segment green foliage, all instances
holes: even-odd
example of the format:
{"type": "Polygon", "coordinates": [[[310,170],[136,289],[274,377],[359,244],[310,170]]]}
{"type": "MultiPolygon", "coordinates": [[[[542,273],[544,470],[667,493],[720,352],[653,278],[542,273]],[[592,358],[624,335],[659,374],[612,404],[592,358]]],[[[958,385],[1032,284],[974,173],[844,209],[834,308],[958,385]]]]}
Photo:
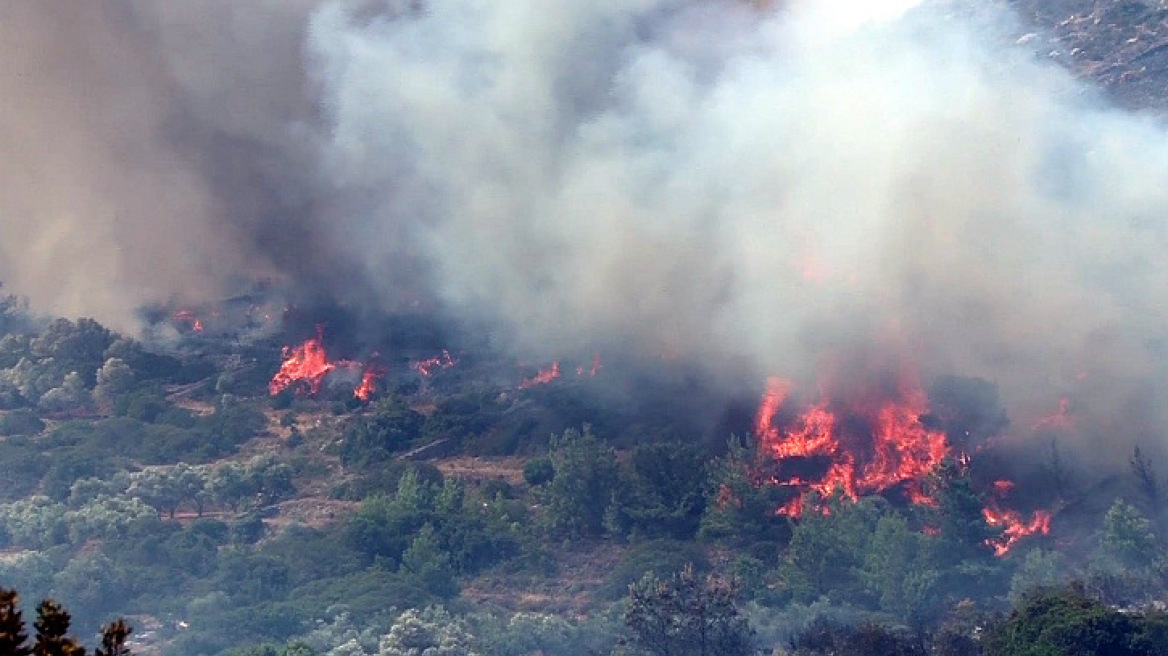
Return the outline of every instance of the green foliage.
{"type": "Polygon", "coordinates": [[[1121,612],[1087,596],[1080,587],[1072,587],[1040,591],[1027,595],[1005,622],[987,637],[985,656],[1096,656],[1102,654],[1110,656],[1151,656],[1163,653],[1168,620],[1163,613],[1129,613],[1121,612]]]}
{"type": "MultiPolygon", "coordinates": [[[[780,575],[792,599],[799,602],[810,602],[824,596],[836,602],[867,598],[862,569],[868,563],[868,549],[885,508],[876,499],[865,499],[855,504],[839,496],[829,500],[825,512],[809,512],[796,524],[785,558],[780,567],[780,575]]],[[[878,581],[881,576],[873,571],[869,577],[878,581]]],[[[883,555],[887,559],[892,555],[883,555]]]]}
{"type": "Polygon", "coordinates": [[[541,488],[541,497],[546,507],[546,516],[549,528],[556,532],[572,536],[595,537],[602,535],[605,529],[604,522],[607,510],[619,483],[619,470],[615,451],[595,437],[587,425],[582,432],[571,428],[552,440],[552,450],[550,455],[555,471],[554,479],[541,488]]]}
{"type": "Polygon", "coordinates": [[[1162,592],[1168,579],[1168,571],[1163,548],[1157,541],[1149,519],[1133,506],[1122,499],[1117,499],[1105,515],[1099,548],[1088,568],[1088,582],[1103,598],[1114,603],[1128,603],[1145,601],[1162,592]]]}
{"type": "Polygon", "coordinates": [[[754,632],[735,606],[736,591],[733,583],[713,577],[700,578],[690,566],[665,579],[649,575],[630,587],[625,614],[625,623],[629,633],[629,644],[635,649],[654,656],[745,656],[754,653],[753,640],[754,632]]]}
{"type": "Polygon", "coordinates": [[[474,648],[474,637],[464,621],[454,617],[440,606],[419,610],[413,609],[405,611],[393,624],[388,634],[382,637],[377,652],[377,656],[480,656],[474,648]]]}
{"type": "MultiPolygon", "coordinates": [[[[76,639],[68,635],[72,618],[59,603],[50,599],[43,600],[37,607],[34,624],[35,634],[32,645],[28,645],[28,636],[18,604],[20,598],[14,590],[0,588],[0,655],[9,656],[84,656],[86,650],[76,639]]],[[[126,641],[132,630],[122,618],[102,627],[100,645],[95,651],[95,656],[130,656],[126,641]]]]}
{"type": "Polygon", "coordinates": [[[408,548],[403,552],[401,562],[401,572],[414,580],[424,589],[437,596],[447,598],[456,595],[459,590],[455,577],[455,572],[435,533],[433,526],[426,524],[416,535],[408,548]]]}
{"type": "Polygon", "coordinates": [[[792,656],[926,656],[927,652],[921,640],[909,632],[889,628],[869,622],[855,626],[839,624],[822,617],[813,622],[792,641],[792,656]]]}
{"type": "Polygon", "coordinates": [[[480,652],[494,656],[536,656],[542,654],[560,656],[591,656],[611,653],[616,641],[616,625],[605,616],[595,616],[584,622],[574,621],[557,614],[534,612],[519,612],[501,617],[478,614],[468,618],[480,652]]]}
{"type": "Polygon", "coordinates": [[[659,443],[637,446],[633,451],[627,465],[622,471],[624,482],[616,488],[617,497],[606,519],[606,523],[612,532],[619,535],[631,533],[652,537],[691,538],[696,534],[706,505],[706,480],[705,465],[707,457],[705,449],[697,445],[678,443],[659,443]]]}
{"type": "MultiPolygon", "coordinates": [[[[518,554],[521,546],[518,526],[504,501],[478,498],[469,501],[461,482],[450,478],[439,485],[423,481],[415,469],[404,473],[393,496],[376,495],[366,500],[346,524],[344,533],[347,544],[372,559],[381,559],[392,564],[403,563],[404,554],[412,545],[417,534],[427,526],[431,528],[433,538],[449,559],[449,564],[458,572],[472,572],[518,554]]],[[[420,546],[432,550],[428,539],[420,546]]]]}
{"type": "Polygon", "coordinates": [[[712,496],[701,519],[699,536],[705,539],[727,541],[738,545],[772,543],[775,551],[790,538],[791,530],[788,518],[774,512],[788,500],[787,493],[776,486],[762,485],[754,473],[759,457],[756,443],[731,438],[726,456],[717,459],[711,467],[710,481],[712,496]]]}
{"type": "Polygon", "coordinates": [[[7,412],[0,416],[0,436],[27,435],[37,435],[45,429],[45,423],[30,409],[21,409],[7,412]]]}
{"type": "Polygon", "coordinates": [[[537,487],[545,484],[553,480],[555,475],[555,467],[550,458],[544,457],[538,457],[527,461],[524,465],[523,472],[525,482],[532,487],[537,487]]]}
{"type": "Polygon", "coordinates": [[[707,571],[710,566],[707,556],[701,548],[692,543],[664,540],[658,540],[637,544],[624,555],[619,564],[608,573],[602,585],[596,590],[595,595],[599,599],[613,601],[620,599],[627,593],[629,586],[637,582],[650,573],[664,577],[672,576],[688,567],[694,568],[699,573],[707,571]]]}
{"type": "Polygon", "coordinates": [[[104,361],[104,353],[115,341],[114,334],[92,319],[83,318],[74,323],[66,319],[55,319],[31,343],[32,352],[38,357],[54,359],[64,371],[76,371],[84,381],[94,381],[96,372],[104,361]]]}
{"type": "Polygon", "coordinates": [[[1062,553],[1040,549],[1033,549],[1026,554],[1021,565],[1011,580],[1009,595],[1010,599],[1016,603],[1022,601],[1026,594],[1038,589],[1051,588],[1064,582],[1067,575],[1067,566],[1062,553]]]}
{"type": "Polygon", "coordinates": [[[407,448],[419,438],[425,417],[408,407],[400,397],[390,396],[378,402],[370,415],[357,417],[350,421],[346,428],[340,454],[343,463],[347,465],[364,466],[390,458],[393,454],[407,448]]]}
{"type": "Polygon", "coordinates": [[[876,600],[876,608],[917,625],[935,612],[937,585],[940,573],[929,565],[930,538],[912,529],[904,517],[895,513],[886,513],[878,520],[865,554],[861,573],[868,595],[876,600]]]}

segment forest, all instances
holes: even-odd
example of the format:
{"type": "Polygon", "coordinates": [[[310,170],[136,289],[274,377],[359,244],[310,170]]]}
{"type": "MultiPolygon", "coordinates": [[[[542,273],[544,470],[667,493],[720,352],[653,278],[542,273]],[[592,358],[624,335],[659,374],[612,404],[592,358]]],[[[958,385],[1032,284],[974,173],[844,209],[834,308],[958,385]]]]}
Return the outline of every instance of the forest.
{"type": "MultiPolygon", "coordinates": [[[[1007,536],[1012,524],[995,523],[985,472],[1001,465],[992,457],[952,450],[908,487],[852,495],[843,484],[827,493],[781,480],[794,460],[769,451],[758,416],[700,422],[685,410],[707,393],[672,378],[639,383],[639,401],[617,382],[621,362],[544,367],[518,366],[469,341],[434,358],[432,324],[421,314],[391,317],[395,354],[376,368],[362,400],[343,371],[301,372],[303,349],[282,347],[285,331],[249,340],[196,327],[187,315],[163,316],[169,341],[123,337],[93,321],[35,318],[19,298],[8,296],[0,318],[0,457],[0,585],[33,605],[48,598],[66,608],[82,644],[122,617],[132,629],[124,645],[135,654],[266,656],[459,655],[920,655],[1160,654],[1168,641],[1167,477],[1158,451],[1135,448],[1123,473],[1098,472],[1058,444],[1074,427],[1044,426],[1033,465],[1017,478],[1019,508],[1044,506],[1053,517],[1041,529],[1007,536]],[[287,388],[272,387],[278,371],[291,372],[287,388]],[[802,512],[784,512],[797,497],[802,512]]],[[[993,385],[976,379],[945,378],[929,386],[933,425],[952,433],[998,433],[1008,422],[993,385]]]]}

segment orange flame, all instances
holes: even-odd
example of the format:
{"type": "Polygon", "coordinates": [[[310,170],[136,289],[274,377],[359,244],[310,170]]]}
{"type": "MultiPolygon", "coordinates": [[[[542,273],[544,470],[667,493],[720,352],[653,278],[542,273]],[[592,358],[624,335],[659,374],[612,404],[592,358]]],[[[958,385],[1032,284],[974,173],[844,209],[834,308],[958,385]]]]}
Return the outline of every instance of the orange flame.
{"type": "Polygon", "coordinates": [[[375,363],[365,364],[348,360],[330,361],[324,347],[322,329],[318,328],[317,336],[309,339],[295,347],[283,347],[283,362],[269,384],[269,394],[275,395],[298,384],[307,388],[307,394],[311,396],[318,393],[327,375],[338,368],[349,370],[362,370],[361,382],[354,388],[354,394],[359,400],[368,401],[377,390],[377,382],[384,374],[384,368],[375,363]]]}
{"type": "Polygon", "coordinates": [[[361,401],[368,401],[376,391],[377,387],[377,380],[381,377],[381,373],[376,369],[371,367],[366,369],[363,374],[361,383],[354,390],[354,396],[361,401]]]}
{"type": "Polygon", "coordinates": [[[1059,399],[1059,410],[1055,413],[1042,417],[1033,424],[1032,430],[1064,430],[1073,427],[1075,422],[1074,418],[1071,414],[1068,400],[1065,396],[1059,399]]]}
{"type": "Polygon", "coordinates": [[[415,362],[411,364],[411,368],[419,372],[420,375],[427,377],[431,375],[435,369],[444,369],[452,367],[457,364],[457,360],[452,357],[448,351],[444,349],[440,355],[415,362]]]}
{"type": "Polygon", "coordinates": [[[536,385],[549,383],[560,377],[559,362],[555,361],[549,368],[540,370],[536,375],[530,378],[526,379],[520,384],[519,389],[527,389],[536,385]]]}
{"type": "Polygon", "coordinates": [[[308,385],[310,395],[318,393],[325,377],[329,372],[336,368],[335,364],[329,361],[322,342],[322,334],[318,331],[317,337],[308,339],[302,344],[294,348],[284,347],[283,352],[283,363],[269,384],[269,393],[275,395],[302,381],[308,385]]]}
{"type": "Polygon", "coordinates": [[[871,427],[870,444],[862,449],[845,449],[840,419],[826,401],[813,405],[782,430],[775,426],[775,418],[790,394],[791,383],[779,378],[770,378],[756,417],[755,429],[761,453],[779,462],[796,458],[818,458],[828,461],[827,471],[817,480],[808,482],[796,476],[774,481],[778,485],[799,489],[799,495],[779,509],[780,514],[798,516],[802,513],[806,495],[813,492],[826,498],[837,490],[853,501],[863,495],[880,493],[900,485],[913,503],[932,503],[921,487],[922,479],[936,467],[949,452],[944,432],[927,430],[919,419],[928,410],[924,392],[912,387],[901,399],[876,404],[875,409],[859,408],[850,411],[863,417],[871,427]]]}
{"type": "Polygon", "coordinates": [[[178,310],[173,313],[171,319],[176,323],[183,323],[189,325],[192,331],[200,333],[204,331],[204,325],[201,319],[191,310],[178,310]]]}
{"type": "Polygon", "coordinates": [[[1029,521],[1025,520],[1020,512],[999,507],[1000,502],[1014,487],[1013,482],[1000,480],[993,484],[993,497],[983,509],[983,516],[989,526],[1002,528],[1001,534],[986,541],[986,544],[994,549],[995,555],[1004,556],[1022,538],[1037,534],[1049,534],[1052,515],[1044,510],[1037,510],[1029,521]]]}

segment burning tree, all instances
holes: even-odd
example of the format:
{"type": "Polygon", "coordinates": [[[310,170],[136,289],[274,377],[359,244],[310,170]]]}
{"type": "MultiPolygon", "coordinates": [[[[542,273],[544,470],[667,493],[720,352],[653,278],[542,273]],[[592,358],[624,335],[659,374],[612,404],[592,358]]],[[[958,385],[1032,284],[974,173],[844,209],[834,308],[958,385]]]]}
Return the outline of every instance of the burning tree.
{"type": "MultiPolygon", "coordinates": [[[[876,495],[917,505],[936,506],[939,502],[929,481],[946,466],[968,467],[970,440],[989,438],[1007,425],[992,386],[955,378],[941,379],[934,389],[942,400],[936,413],[930,410],[930,399],[913,376],[886,376],[867,386],[844,386],[839,392],[824,391],[820,400],[800,410],[793,398],[793,383],[779,378],[769,379],[756,416],[755,429],[758,451],[753,468],[758,484],[779,487],[787,492],[787,500],[776,509],[779,514],[800,518],[813,500],[837,496],[854,501],[862,497],[876,495]],[[960,436],[959,441],[950,439],[950,432],[960,436]]],[[[1028,519],[1005,505],[1014,484],[1003,480],[995,482],[987,500],[970,490],[978,511],[974,523],[984,535],[960,537],[963,543],[992,545],[997,555],[1004,555],[1017,541],[1028,535],[1049,532],[1050,514],[1040,510],[1028,519]]],[[[966,475],[942,474],[948,487],[969,485],[966,475]]]]}

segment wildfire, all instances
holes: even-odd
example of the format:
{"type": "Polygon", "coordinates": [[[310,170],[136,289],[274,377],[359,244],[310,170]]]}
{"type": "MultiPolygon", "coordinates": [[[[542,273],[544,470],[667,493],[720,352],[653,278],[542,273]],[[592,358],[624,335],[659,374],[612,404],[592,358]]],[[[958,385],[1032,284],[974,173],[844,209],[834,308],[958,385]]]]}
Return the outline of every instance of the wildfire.
{"type": "MultiPolygon", "coordinates": [[[[927,429],[920,420],[928,410],[927,396],[917,385],[902,385],[893,399],[848,403],[825,398],[792,418],[779,417],[792,392],[791,382],[771,377],[760,402],[754,427],[762,461],[776,473],[765,477],[768,483],[798,492],[776,512],[796,518],[806,512],[810,493],[825,498],[837,492],[852,500],[897,489],[913,504],[936,504],[921,486],[925,479],[952,451],[944,431],[927,429]]],[[[1021,513],[1001,507],[1014,485],[1010,481],[995,482],[992,497],[982,512],[988,524],[1003,529],[999,536],[987,541],[998,556],[1006,554],[1016,542],[1029,535],[1049,533],[1051,513],[1039,510],[1027,521],[1021,513]]],[[[968,455],[957,454],[960,463],[968,465],[968,455]]]]}
{"type": "Polygon", "coordinates": [[[546,384],[560,377],[559,361],[556,361],[548,368],[540,370],[536,375],[530,378],[526,379],[520,384],[519,389],[527,389],[540,384],[546,384]]]}
{"type": "Polygon", "coordinates": [[[412,363],[411,367],[424,377],[430,376],[436,369],[444,369],[452,367],[457,364],[457,360],[453,358],[447,350],[443,350],[440,355],[429,358],[412,363]]]}
{"type": "Polygon", "coordinates": [[[1049,534],[1052,515],[1044,510],[1037,510],[1029,521],[1025,520],[1020,512],[999,507],[999,502],[1013,489],[1013,483],[1009,481],[995,481],[994,486],[994,496],[983,510],[983,515],[987,523],[993,527],[1001,527],[1002,531],[1000,535],[987,541],[997,556],[1003,556],[1022,538],[1037,534],[1049,534]]]}
{"type": "Polygon", "coordinates": [[[269,384],[269,393],[275,395],[302,381],[308,385],[310,394],[316,394],[320,388],[325,376],[337,366],[328,359],[322,341],[322,336],[318,330],[318,335],[293,348],[287,347],[283,349],[283,363],[269,384]]]}
{"type": "Polygon", "coordinates": [[[318,327],[318,334],[295,347],[283,347],[283,362],[269,384],[269,393],[274,396],[298,384],[307,388],[307,394],[311,396],[319,392],[327,375],[338,368],[349,370],[362,369],[361,381],[354,390],[355,397],[366,402],[376,392],[378,380],[384,375],[384,368],[374,363],[364,365],[359,362],[347,360],[330,361],[324,346],[322,332],[318,327]]]}
{"type": "Polygon", "coordinates": [[[377,387],[377,380],[381,377],[381,373],[376,369],[371,367],[366,369],[363,373],[361,383],[354,390],[354,396],[363,401],[368,401],[376,391],[377,387]]]}
{"type": "Polygon", "coordinates": [[[927,430],[921,423],[920,416],[928,409],[923,391],[912,387],[901,399],[884,401],[871,408],[861,407],[848,409],[842,418],[826,399],[812,406],[782,429],[775,425],[775,418],[790,394],[791,384],[783,379],[770,378],[757,415],[755,428],[762,452],[781,465],[785,462],[818,461],[826,463],[826,470],[812,481],[798,475],[775,477],[773,483],[799,490],[799,494],[778,510],[783,515],[798,516],[802,513],[806,495],[810,493],[827,496],[838,490],[853,500],[863,495],[878,494],[899,486],[914,503],[931,503],[921,487],[921,480],[938,465],[949,451],[944,432],[927,430]],[[867,435],[857,435],[853,425],[865,426],[867,435]]]}
{"type": "Polygon", "coordinates": [[[171,319],[176,323],[188,325],[192,331],[200,333],[204,331],[204,325],[201,319],[196,315],[194,311],[188,310],[178,310],[173,313],[171,319]]]}
{"type": "Polygon", "coordinates": [[[1063,430],[1071,428],[1074,424],[1074,418],[1071,414],[1069,400],[1065,397],[1059,398],[1059,410],[1055,413],[1042,417],[1032,425],[1032,430],[1063,430]]]}
{"type": "Polygon", "coordinates": [[[587,370],[589,376],[594,377],[597,375],[602,366],[599,353],[594,354],[590,368],[586,369],[583,365],[578,366],[576,369],[577,376],[583,376],[587,370]]]}

